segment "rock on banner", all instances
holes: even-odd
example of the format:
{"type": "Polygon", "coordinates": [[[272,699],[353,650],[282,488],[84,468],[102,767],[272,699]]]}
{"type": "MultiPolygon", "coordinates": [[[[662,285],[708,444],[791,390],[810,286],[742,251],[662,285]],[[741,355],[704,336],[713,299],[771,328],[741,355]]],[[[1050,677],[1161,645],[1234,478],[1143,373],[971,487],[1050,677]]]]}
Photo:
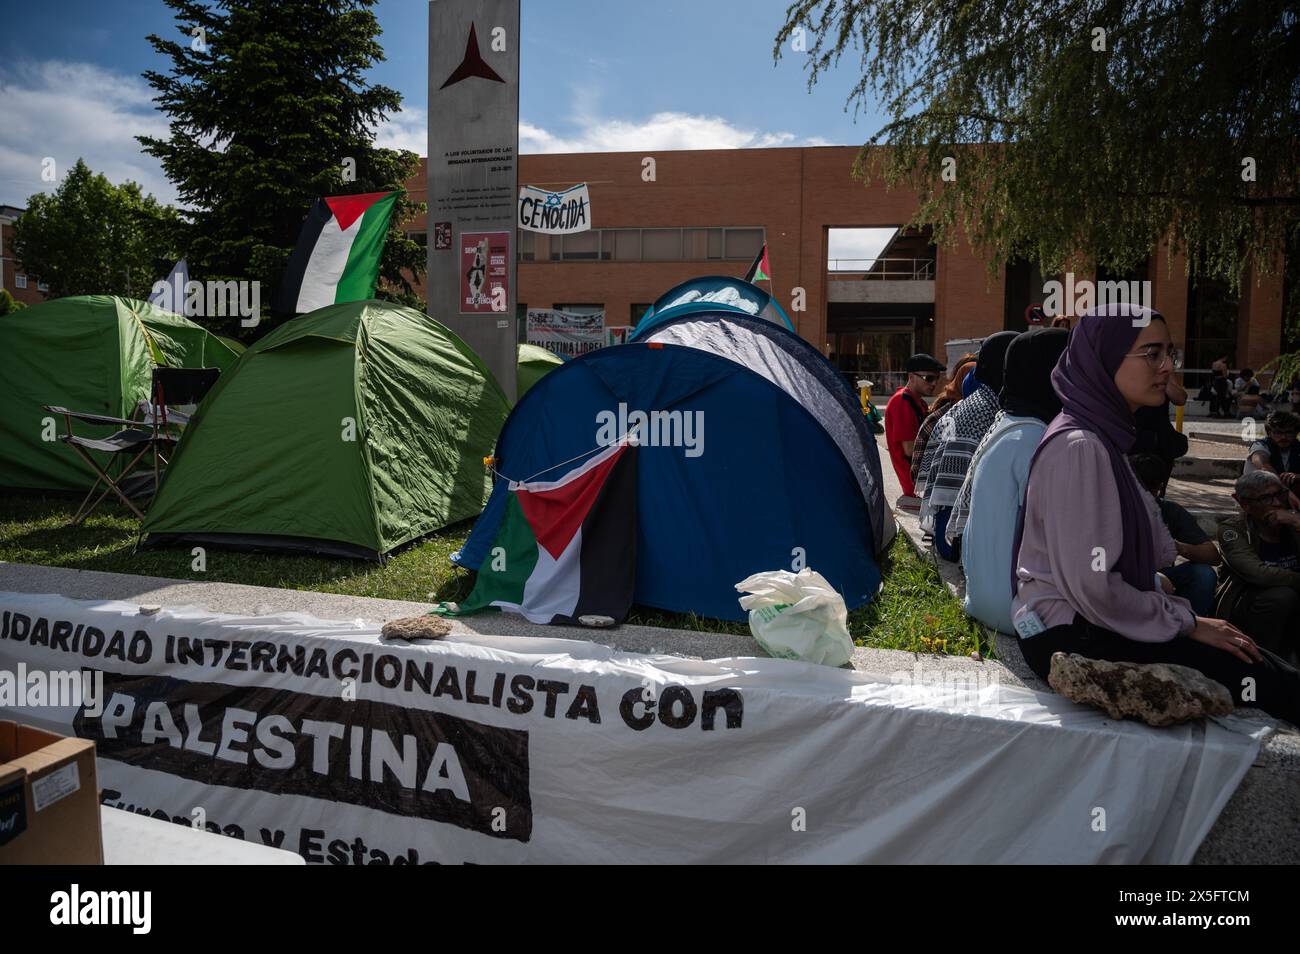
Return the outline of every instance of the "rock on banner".
{"type": "Polygon", "coordinates": [[[300,614],[240,617],[185,608],[144,615],[131,603],[0,592],[0,717],[95,740],[103,803],[297,852],[309,862],[334,864],[491,863],[996,862],[1187,862],[1257,753],[1257,739],[1214,721],[1156,731],[1018,687],[960,688],[768,658],[702,660],[628,653],[577,640],[458,633],[443,641],[411,644],[384,641],[376,624],[320,621],[300,614]],[[3,691],[20,664],[50,671],[103,670],[105,698],[79,706],[19,705],[3,691]],[[1096,829],[1094,806],[1106,806],[1107,825],[1096,829]]]}

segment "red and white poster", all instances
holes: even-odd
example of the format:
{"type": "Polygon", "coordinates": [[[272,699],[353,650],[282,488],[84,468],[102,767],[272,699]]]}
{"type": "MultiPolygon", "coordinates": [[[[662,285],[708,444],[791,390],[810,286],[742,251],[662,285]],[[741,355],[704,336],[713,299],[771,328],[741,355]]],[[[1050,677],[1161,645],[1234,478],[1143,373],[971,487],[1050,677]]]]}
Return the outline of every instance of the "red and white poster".
{"type": "Polygon", "coordinates": [[[510,233],[506,231],[466,231],[460,235],[460,313],[505,313],[509,301],[509,255],[510,233]]]}

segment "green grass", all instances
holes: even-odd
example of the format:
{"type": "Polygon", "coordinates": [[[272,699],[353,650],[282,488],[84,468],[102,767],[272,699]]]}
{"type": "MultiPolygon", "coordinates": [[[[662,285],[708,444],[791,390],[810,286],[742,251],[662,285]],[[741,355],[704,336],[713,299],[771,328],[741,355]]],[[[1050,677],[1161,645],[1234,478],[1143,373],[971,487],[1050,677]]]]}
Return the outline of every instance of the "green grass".
{"type": "MultiPolygon", "coordinates": [[[[391,557],[385,565],[342,559],[237,552],[207,547],[205,570],[194,570],[190,547],[134,551],[138,524],[125,509],[101,505],[83,526],[68,527],[78,499],[56,494],[9,495],[0,501],[0,560],[81,569],[214,582],[225,582],[420,602],[464,599],[472,587],[472,574],[452,565],[447,557],[462,544],[473,522],[454,525],[391,557]]],[[[992,647],[943,585],[934,566],[921,559],[899,533],[882,565],[884,585],[876,601],[848,615],[850,634],[859,646],[962,655],[977,651],[990,656],[992,647]]],[[[627,622],[701,631],[746,634],[747,625],[637,606],[627,622]]]]}

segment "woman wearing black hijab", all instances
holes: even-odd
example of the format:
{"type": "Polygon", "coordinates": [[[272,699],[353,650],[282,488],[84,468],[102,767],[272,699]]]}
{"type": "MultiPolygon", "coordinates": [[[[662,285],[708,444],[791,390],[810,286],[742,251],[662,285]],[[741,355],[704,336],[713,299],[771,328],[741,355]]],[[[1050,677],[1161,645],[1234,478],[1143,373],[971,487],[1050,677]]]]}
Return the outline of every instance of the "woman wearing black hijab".
{"type": "Polygon", "coordinates": [[[983,436],[990,428],[999,409],[998,394],[1002,387],[1005,359],[1008,347],[1017,336],[1015,332],[1007,331],[992,335],[981,343],[975,373],[976,389],[952,408],[940,421],[931,440],[937,443],[927,476],[921,513],[921,528],[932,532],[939,555],[951,561],[957,556],[947,545],[945,534],[946,525],[968,471],[971,460],[983,436]]]}
{"type": "Polygon", "coordinates": [[[1000,412],[975,455],[948,525],[953,538],[961,537],[961,559],[967,582],[964,608],[967,614],[1002,632],[1011,633],[1011,553],[1019,507],[1023,499],[1031,458],[1046,427],[1061,409],[1061,402],[1052,386],[1051,374],[1065,348],[1070,334],[1062,328],[1030,330],[1017,336],[1006,351],[1004,381],[999,396],[1000,412]]]}

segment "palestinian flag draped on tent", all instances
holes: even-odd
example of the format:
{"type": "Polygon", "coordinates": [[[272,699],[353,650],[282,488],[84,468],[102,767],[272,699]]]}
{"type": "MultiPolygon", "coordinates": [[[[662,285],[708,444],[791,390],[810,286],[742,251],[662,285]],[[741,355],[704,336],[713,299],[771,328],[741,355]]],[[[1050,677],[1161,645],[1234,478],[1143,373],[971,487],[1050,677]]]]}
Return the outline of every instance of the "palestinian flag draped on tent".
{"type": "Polygon", "coordinates": [[[764,244],[746,273],[744,280],[751,283],[759,281],[770,281],[770,267],[767,246],[764,244]]]}
{"type": "Polygon", "coordinates": [[[276,310],[285,314],[306,313],[332,304],[373,299],[388,223],[400,192],[378,192],[369,194],[325,197],[317,200],[306,218],[295,248],[288,261],[276,299],[276,310]]]}
{"type": "Polygon", "coordinates": [[[631,606],[636,578],[635,554],[637,529],[636,448],[625,443],[609,447],[553,482],[511,482],[503,516],[487,560],[480,566],[474,592],[453,611],[459,616],[493,606],[520,613],[534,624],[576,624],[581,616],[603,616],[621,623],[631,606]]]}

